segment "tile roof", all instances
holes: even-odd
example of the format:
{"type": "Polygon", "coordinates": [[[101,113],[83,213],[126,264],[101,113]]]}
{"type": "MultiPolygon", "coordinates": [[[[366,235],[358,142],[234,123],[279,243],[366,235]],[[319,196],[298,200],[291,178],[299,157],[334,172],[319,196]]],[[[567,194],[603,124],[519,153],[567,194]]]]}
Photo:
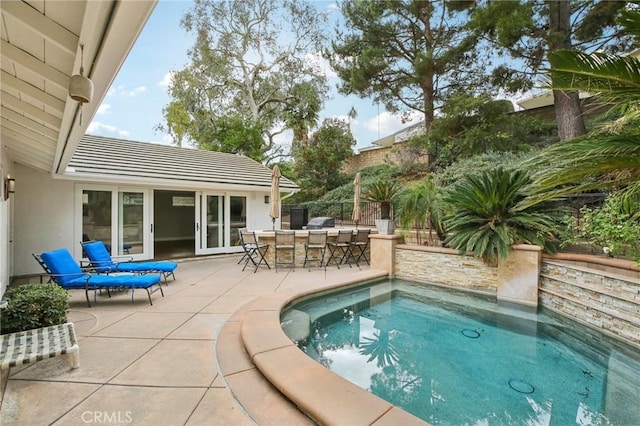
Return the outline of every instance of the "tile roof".
{"type": "MultiPolygon", "coordinates": [[[[271,181],[271,170],[246,156],[141,142],[99,136],[85,135],[81,140],[69,164],[74,176],[92,177],[111,177],[120,179],[129,177],[134,181],[141,178],[187,183],[200,183],[225,184],[269,188],[271,181]]],[[[285,191],[299,188],[296,184],[283,177],[280,181],[280,188],[285,191]]]]}

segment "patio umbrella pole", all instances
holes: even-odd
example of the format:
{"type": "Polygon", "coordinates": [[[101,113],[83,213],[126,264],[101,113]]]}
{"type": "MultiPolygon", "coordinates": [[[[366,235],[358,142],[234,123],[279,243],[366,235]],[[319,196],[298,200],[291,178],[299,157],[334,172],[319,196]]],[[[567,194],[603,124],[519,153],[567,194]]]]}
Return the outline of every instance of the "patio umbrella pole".
{"type": "Polygon", "coordinates": [[[354,206],[352,214],[352,220],[354,221],[356,230],[358,228],[358,224],[360,220],[361,216],[360,197],[361,199],[361,177],[359,172],[355,175],[354,183],[354,206]]]}
{"type": "Polygon", "coordinates": [[[275,231],[275,222],[278,217],[280,217],[280,194],[279,185],[281,174],[278,165],[275,165],[272,171],[271,182],[271,187],[270,202],[271,200],[270,212],[269,214],[272,219],[272,230],[275,231]]]}

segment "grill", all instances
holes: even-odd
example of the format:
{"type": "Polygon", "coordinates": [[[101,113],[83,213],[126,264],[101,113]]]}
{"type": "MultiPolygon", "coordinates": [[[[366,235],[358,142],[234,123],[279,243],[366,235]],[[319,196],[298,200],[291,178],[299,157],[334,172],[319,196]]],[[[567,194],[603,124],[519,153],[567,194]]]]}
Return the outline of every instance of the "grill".
{"type": "Polygon", "coordinates": [[[335,219],[331,217],[317,217],[309,220],[307,224],[306,229],[314,229],[331,228],[335,227],[335,219]]]}

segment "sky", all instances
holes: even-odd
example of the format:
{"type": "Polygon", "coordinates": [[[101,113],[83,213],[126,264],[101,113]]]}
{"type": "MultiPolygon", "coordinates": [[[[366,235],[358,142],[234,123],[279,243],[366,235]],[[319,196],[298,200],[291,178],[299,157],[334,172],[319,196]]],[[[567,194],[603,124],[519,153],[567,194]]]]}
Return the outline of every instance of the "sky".
{"type": "MultiPolygon", "coordinates": [[[[143,29],[89,126],[87,133],[94,135],[165,144],[172,144],[171,136],[155,129],[156,125],[163,124],[162,110],[170,101],[167,89],[171,72],[182,69],[188,60],[187,51],[193,46],[193,36],[180,27],[180,19],[192,6],[191,0],[159,0],[147,23],[143,29]]],[[[328,68],[327,75],[332,94],[320,116],[320,123],[325,118],[341,116],[345,118],[352,107],[356,108],[357,116],[351,123],[352,132],[357,142],[356,150],[371,146],[373,141],[391,134],[411,124],[401,122],[400,117],[387,113],[383,106],[374,104],[372,100],[338,94],[335,88],[340,79],[328,68]]],[[[319,10],[331,13],[331,19],[339,19],[340,13],[333,1],[312,0],[319,10]]]]}

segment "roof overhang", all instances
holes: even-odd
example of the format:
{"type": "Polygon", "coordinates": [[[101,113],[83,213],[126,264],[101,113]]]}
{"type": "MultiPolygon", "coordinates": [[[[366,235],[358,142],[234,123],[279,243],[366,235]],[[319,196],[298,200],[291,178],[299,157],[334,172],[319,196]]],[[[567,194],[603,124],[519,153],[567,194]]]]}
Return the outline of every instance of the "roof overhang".
{"type": "Polygon", "coordinates": [[[3,1],[0,5],[2,15],[1,50],[2,55],[0,80],[1,96],[1,132],[2,142],[10,158],[19,163],[56,175],[62,174],[125,59],[156,4],[158,0],[68,0],[32,0],[28,1],[3,1]],[[81,106],[68,96],[68,83],[71,76],[79,73],[81,63],[80,44],[84,46],[84,74],[94,82],[94,93],[92,101],[81,106]]]}

